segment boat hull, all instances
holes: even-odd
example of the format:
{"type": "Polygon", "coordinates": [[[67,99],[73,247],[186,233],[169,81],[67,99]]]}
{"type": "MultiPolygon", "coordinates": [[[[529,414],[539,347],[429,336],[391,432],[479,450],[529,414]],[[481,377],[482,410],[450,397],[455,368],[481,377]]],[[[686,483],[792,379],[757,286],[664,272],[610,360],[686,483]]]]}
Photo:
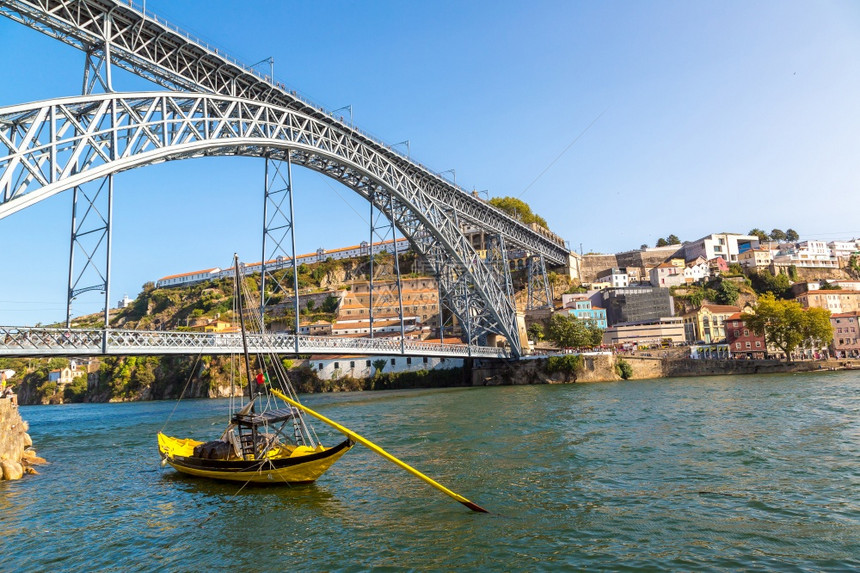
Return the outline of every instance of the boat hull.
{"type": "Polygon", "coordinates": [[[354,445],[354,441],[348,439],[333,447],[317,451],[311,450],[306,454],[280,458],[268,458],[261,460],[213,460],[177,454],[177,450],[185,449],[175,445],[185,445],[191,441],[172,438],[160,433],[158,437],[159,451],[163,460],[180,473],[217,480],[269,484],[278,484],[291,485],[312,483],[322,475],[345,453],[354,445]]]}

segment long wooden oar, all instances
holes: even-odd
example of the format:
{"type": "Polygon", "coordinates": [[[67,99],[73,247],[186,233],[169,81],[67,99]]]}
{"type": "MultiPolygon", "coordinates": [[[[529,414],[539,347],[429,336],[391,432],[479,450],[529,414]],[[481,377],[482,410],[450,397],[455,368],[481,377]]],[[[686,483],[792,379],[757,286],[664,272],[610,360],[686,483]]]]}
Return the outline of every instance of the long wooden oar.
{"type": "Polygon", "coordinates": [[[347,428],[303,405],[291,399],[283,393],[274,388],[270,388],[271,392],[279,398],[331,426],[355,441],[361,443],[376,453],[399,466],[472,510],[476,512],[489,513],[488,511],[460,495],[450,490],[387,452],[377,445],[347,428]]]}

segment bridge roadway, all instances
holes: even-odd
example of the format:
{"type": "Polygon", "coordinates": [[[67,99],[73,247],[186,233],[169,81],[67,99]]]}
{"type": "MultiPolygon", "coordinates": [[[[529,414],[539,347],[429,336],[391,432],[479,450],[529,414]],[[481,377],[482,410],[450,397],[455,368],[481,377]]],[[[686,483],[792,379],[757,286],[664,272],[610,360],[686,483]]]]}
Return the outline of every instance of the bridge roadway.
{"type": "MultiPolygon", "coordinates": [[[[242,352],[241,333],[208,333],[161,331],[8,327],[0,327],[0,357],[33,357],[76,356],[236,354],[242,352]]],[[[247,338],[250,353],[311,354],[400,355],[457,358],[508,358],[509,354],[504,348],[434,343],[410,340],[401,341],[399,337],[371,338],[343,338],[299,335],[297,349],[295,336],[283,333],[248,333],[247,338]]]]}

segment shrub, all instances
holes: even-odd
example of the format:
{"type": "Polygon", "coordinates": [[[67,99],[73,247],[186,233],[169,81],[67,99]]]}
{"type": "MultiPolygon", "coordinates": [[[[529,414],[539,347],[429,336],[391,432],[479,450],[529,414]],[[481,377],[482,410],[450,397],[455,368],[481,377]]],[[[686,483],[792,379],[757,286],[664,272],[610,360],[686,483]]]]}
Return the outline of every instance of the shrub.
{"type": "Polygon", "coordinates": [[[619,376],[624,380],[628,380],[633,374],[633,369],[631,364],[622,358],[617,358],[615,366],[615,370],[618,376],[619,376]]]}
{"type": "Polygon", "coordinates": [[[577,373],[581,371],[583,366],[583,359],[581,355],[575,354],[567,354],[560,356],[552,356],[548,358],[545,367],[546,371],[551,374],[559,372],[564,373],[568,379],[572,376],[575,382],[577,373]]]}

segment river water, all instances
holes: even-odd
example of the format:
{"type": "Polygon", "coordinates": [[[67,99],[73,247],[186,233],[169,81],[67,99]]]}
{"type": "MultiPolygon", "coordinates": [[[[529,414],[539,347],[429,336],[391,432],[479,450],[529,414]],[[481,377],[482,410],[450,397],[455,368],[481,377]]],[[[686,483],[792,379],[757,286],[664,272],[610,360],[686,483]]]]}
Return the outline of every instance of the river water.
{"type": "MultiPolygon", "coordinates": [[[[245,488],[181,476],[159,465],[154,436],[167,422],[166,433],[209,439],[224,426],[225,400],[21,407],[38,452],[51,461],[38,476],[0,484],[0,569],[7,571],[143,571],[262,570],[359,571],[370,569],[464,570],[748,570],[860,570],[860,375],[852,371],[811,374],[673,379],[581,385],[528,386],[311,395],[306,403],[377,443],[455,491],[490,510],[493,514],[476,514],[358,445],[314,485],[289,488],[245,488]]],[[[332,445],[339,436],[316,424],[317,433],[332,445]]]]}

